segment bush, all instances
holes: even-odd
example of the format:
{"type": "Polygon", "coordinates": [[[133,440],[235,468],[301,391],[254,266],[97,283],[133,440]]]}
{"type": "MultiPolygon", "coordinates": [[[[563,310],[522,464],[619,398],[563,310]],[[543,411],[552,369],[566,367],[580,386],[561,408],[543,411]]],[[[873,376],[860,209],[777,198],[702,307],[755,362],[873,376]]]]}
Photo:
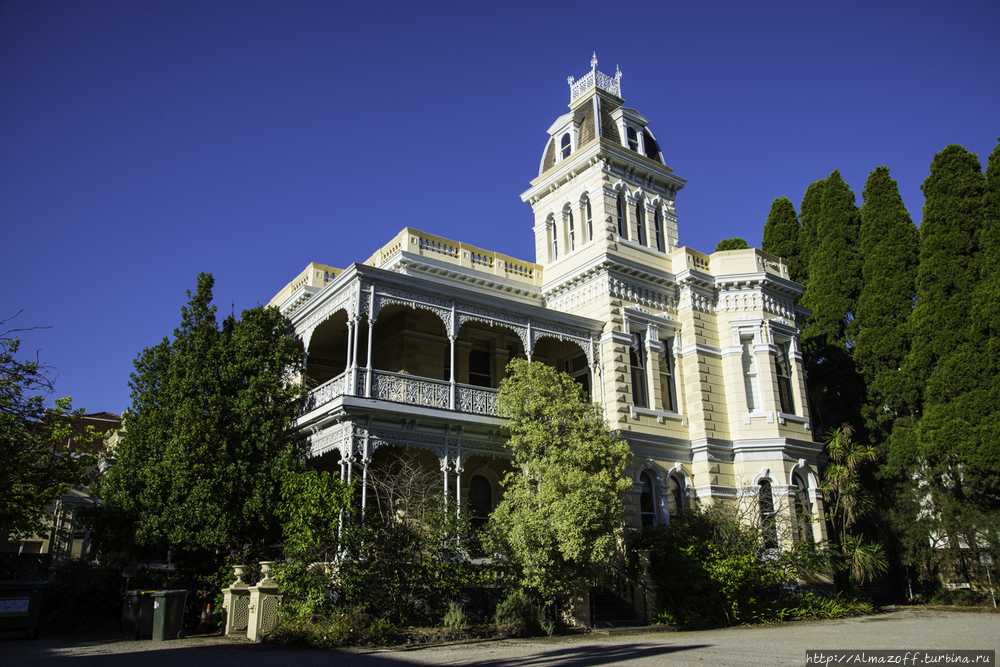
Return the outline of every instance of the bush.
{"type": "Polygon", "coordinates": [[[291,645],[305,646],[317,648],[336,648],[346,646],[384,645],[395,628],[387,619],[369,617],[362,609],[355,607],[339,607],[334,609],[327,615],[315,615],[279,614],[279,623],[271,634],[275,640],[291,645]]]}
{"type": "Polygon", "coordinates": [[[543,630],[547,635],[551,635],[555,628],[555,623],[547,618],[544,607],[534,602],[529,594],[524,589],[514,589],[498,605],[494,617],[494,622],[500,626],[507,626],[515,634],[534,634],[543,630]]]}
{"type": "Polygon", "coordinates": [[[443,618],[443,622],[446,627],[457,630],[465,627],[469,621],[462,605],[458,602],[453,601],[449,603],[448,609],[443,618]]]}
{"type": "Polygon", "coordinates": [[[701,513],[691,512],[673,520],[672,525],[647,528],[636,538],[633,547],[651,549],[651,573],[655,581],[661,611],[655,620],[660,623],[683,625],[691,629],[779,621],[789,617],[818,615],[827,603],[797,594],[781,597],[778,592],[793,587],[798,575],[823,569],[825,565],[823,554],[810,544],[800,544],[790,551],[778,552],[764,548],[762,531],[748,527],[737,518],[718,513],[701,513]]]}

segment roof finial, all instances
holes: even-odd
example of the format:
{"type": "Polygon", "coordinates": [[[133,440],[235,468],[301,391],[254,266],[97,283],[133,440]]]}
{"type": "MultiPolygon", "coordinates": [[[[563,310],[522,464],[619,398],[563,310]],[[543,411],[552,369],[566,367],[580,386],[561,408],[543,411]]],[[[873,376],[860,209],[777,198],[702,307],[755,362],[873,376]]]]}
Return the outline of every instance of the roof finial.
{"type": "Polygon", "coordinates": [[[596,69],[598,62],[596,55],[596,50],[593,54],[591,62],[592,70],[596,70],[596,69]]]}

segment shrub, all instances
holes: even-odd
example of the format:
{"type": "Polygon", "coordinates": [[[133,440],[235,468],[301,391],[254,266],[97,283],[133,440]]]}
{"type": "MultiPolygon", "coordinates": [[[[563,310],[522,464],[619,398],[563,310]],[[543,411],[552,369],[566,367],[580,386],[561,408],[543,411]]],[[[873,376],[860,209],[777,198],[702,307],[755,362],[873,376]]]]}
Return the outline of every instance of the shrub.
{"type": "Polygon", "coordinates": [[[459,602],[453,601],[449,603],[448,609],[443,618],[443,622],[446,627],[453,629],[462,629],[468,624],[468,618],[462,606],[459,602]]]}
{"type": "Polygon", "coordinates": [[[394,627],[388,620],[380,618],[371,618],[359,607],[339,607],[331,610],[328,615],[314,615],[280,614],[278,624],[272,633],[274,639],[286,644],[319,648],[336,648],[351,645],[374,645],[385,644],[394,627]]]}
{"type": "Polygon", "coordinates": [[[691,629],[751,623],[775,622],[787,617],[809,615],[809,609],[820,609],[820,602],[797,595],[781,597],[780,592],[794,585],[798,575],[823,569],[825,565],[823,554],[810,544],[800,544],[790,551],[777,552],[765,549],[762,531],[748,526],[737,518],[720,512],[706,513],[691,512],[673,520],[672,525],[647,528],[637,537],[633,547],[651,549],[651,568],[661,609],[656,622],[683,625],[691,629]],[[790,610],[800,607],[807,611],[796,613],[790,610]]]}
{"type": "Polygon", "coordinates": [[[544,607],[534,602],[529,594],[524,589],[513,589],[498,605],[494,617],[494,621],[497,625],[509,627],[514,634],[534,634],[541,630],[550,635],[554,632],[555,623],[546,617],[544,607]]]}

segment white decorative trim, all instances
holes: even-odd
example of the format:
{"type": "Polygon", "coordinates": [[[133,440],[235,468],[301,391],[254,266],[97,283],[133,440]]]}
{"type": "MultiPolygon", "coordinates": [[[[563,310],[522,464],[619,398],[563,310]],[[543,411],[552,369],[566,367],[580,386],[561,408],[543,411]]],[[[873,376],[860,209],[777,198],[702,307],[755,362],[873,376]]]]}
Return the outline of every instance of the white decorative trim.
{"type": "Polygon", "coordinates": [[[686,415],[679,414],[674,412],[654,410],[635,406],[631,406],[631,418],[636,419],[641,415],[656,417],[658,423],[663,424],[667,420],[680,421],[682,426],[687,426],[688,421],[686,415]]]}

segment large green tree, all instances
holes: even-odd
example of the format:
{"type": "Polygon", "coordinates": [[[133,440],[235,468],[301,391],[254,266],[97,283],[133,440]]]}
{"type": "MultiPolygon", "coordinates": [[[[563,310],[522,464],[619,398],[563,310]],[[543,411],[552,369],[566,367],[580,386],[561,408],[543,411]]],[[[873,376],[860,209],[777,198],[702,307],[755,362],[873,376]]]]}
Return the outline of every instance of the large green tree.
{"type": "Polygon", "coordinates": [[[854,347],[854,359],[866,384],[867,398],[863,411],[870,434],[876,443],[885,443],[895,419],[906,414],[904,377],[899,371],[910,348],[910,338],[907,324],[916,296],[916,276],[918,261],[919,233],[906,209],[895,181],[890,177],[888,167],[879,166],[869,174],[863,193],[859,247],[862,257],[862,286],[856,308],[858,331],[854,347]]]}
{"type": "Polygon", "coordinates": [[[570,377],[544,364],[515,359],[508,365],[508,377],[501,383],[497,412],[507,418],[508,446],[513,456],[514,471],[504,479],[505,497],[492,515],[489,528],[494,545],[502,549],[519,572],[522,584],[561,604],[574,592],[584,588],[593,566],[614,558],[622,530],[623,494],[632,485],[622,474],[632,455],[626,442],[609,429],[599,406],[587,400],[580,385],[570,377]]]}
{"type": "Polygon", "coordinates": [[[860,410],[863,388],[853,361],[853,339],[857,326],[855,312],[861,285],[861,257],[857,247],[860,218],[855,202],[855,195],[836,170],[819,186],[814,182],[807,191],[801,215],[809,221],[810,235],[815,235],[814,246],[808,254],[808,278],[801,304],[813,312],[807,320],[802,339],[809,382],[810,397],[821,428],[827,430],[840,427],[845,422],[856,424],[861,421],[860,410]],[[820,207],[816,208],[816,196],[821,192],[820,207]]]}
{"type": "MultiPolygon", "coordinates": [[[[0,332],[0,539],[31,536],[45,528],[48,515],[44,506],[59,497],[70,488],[84,486],[87,481],[87,467],[94,459],[84,451],[72,451],[65,445],[72,437],[79,446],[94,436],[92,431],[74,434],[73,422],[82,415],[82,410],[72,412],[70,398],[55,399],[53,407],[46,407],[45,403],[53,388],[48,368],[37,360],[26,360],[19,357],[20,342],[17,329],[0,332]]],[[[1,320],[0,329],[9,321],[1,320]]]]}
{"type": "Polygon", "coordinates": [[[805,279],[805,274],[800,253],[800,223],[792,202],[786,197],[779,197],[773,201],[763,229],[762,250],[788,260],[791,280],[802,283],[805,279]]]}
{"type": "Polygon", "coordinates": [[[919,422],[916,429],[893,435],[890,451],[890,468],[919,486],[913,496],[921,498],[917,516],[903,517],[912,521],[925,514],[930,517],[930,529],[957,550],[961,543],[976,544],[992,521],[994,530],[1000,478],[1000,452],[985,431],[996,406],[990,395],[989,359],[984,356],[988,336],[975,318],[976,295],[982,294],[984,199],[987,185],[977,157],[960,146],[950,145],[935,156],[923,188],[925,199],[920,235],[920,262],[917,274],[917,301],[910,319],[913,343],[904,368],[912,389],[909,398],[919,422]]]}
{"type": "Polygon", "coordinates": [[[105,505],[104,547],[127,558],[133,532],[135,545],[149,549],[172,546],[182,559],[185,554],[208,553],[227,545],[278,542],[281,536],[279,511],[283,479],[301,469],[303,458],[292,427],[301,403],[301,388],[287,381],[301,360],[300,348],[277,309],[263,306],[243,311],[240,320],[230,315],[219,326],[212,303],[213,276],[202,273],[173,337],[143,351],[135,361],[135,372],[131,375],[132,404],[125,417],[123,441],[112,454],[116,462],[98,489],[105,505]]]}
{"type": "Polygon", "coordinates": [[[799,218],[801,225],[799,236],[799,252],[801,259],[801,283],[806,284],[808,280],[808,272],[812,254],[818,243],[818,227],[822,212],[823,193],[826,185],[826,179],[821,179],[810,184],[805,191],[799,210],[799,218]]]}

